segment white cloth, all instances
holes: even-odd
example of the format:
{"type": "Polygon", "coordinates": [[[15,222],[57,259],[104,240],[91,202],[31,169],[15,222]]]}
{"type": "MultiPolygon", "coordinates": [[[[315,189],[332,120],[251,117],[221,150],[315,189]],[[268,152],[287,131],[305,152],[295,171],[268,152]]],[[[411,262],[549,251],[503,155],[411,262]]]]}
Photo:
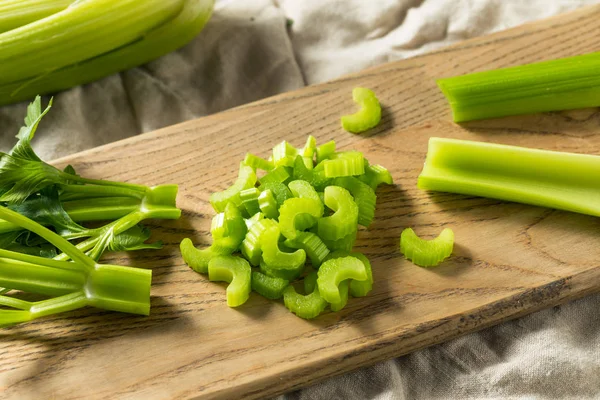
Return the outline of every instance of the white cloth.
{"type": "MultiPolygon", "coordinates": [[[[255,0],[219,0],[215,14],[203,32],[186,47],[144,66],[60,93],[55,96],[54,108],[42,122],[33,146],[45,159],[51,159],[290,90],[327,80],[374,65],[419,54],[458,41],[574,9],[597,1],[572,0],[255,0]],[[293,20],[288,28],[286,19],[293,20]]],[[[462,399],[515,399],[600,398],[600,295],[596,295],[472,334],[395,359],[324,381],[311,387],[283,395],[281,399],[462,399]]],[[[26,103],[0,107],[0,150],[11,148],[25,112],[26,103]]]]}

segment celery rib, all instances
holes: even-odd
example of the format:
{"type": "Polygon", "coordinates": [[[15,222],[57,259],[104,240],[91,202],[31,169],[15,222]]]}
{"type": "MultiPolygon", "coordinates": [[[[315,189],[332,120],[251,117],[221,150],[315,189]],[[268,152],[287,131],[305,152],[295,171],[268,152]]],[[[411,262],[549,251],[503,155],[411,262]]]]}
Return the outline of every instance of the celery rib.
{"type": "Polygon", "coordinates": [[[442,138],[431,138],[424,167],[418,179],[418,187],[422,189],[456,193],[486,197],[564,210],[596,216],[600,216],[600,189],[596,178],[600,175],[600,156],[542,150],[506,145],[442,138]]]}
{"type": "Polygon", "coordinates": [[[449,102],[456,122],[523,114],[600,106],[600,76],[598,72],[600,65],[600,52],[513,67],[480,72],[437,80],[437,83],[449,102]]]}

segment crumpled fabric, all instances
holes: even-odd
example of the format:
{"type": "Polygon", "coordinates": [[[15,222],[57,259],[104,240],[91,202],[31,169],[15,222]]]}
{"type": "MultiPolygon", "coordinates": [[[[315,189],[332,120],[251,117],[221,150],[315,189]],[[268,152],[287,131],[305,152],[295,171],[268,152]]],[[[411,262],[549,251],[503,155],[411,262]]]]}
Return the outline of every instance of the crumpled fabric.
{"type": "MultiPolygon", "coordinates": [[[[466,39],[558,14],[597,2],[589,0],[287,0],[218,0],[214,15],[202,33],[184,48],[143,66],[54,95],[54,108],[45,118],[33,143],[35,150],[45,159],[52,159],[187,120],[210,114],[273,95],[328,80],[375,65],[416,55],[466,39]]],[[[385,400],[416,399],[591,399],[600,397],[600,295],[596,295],[543,311],[401,357],[325,380],[312,386],[280,396],[278,400],[361,399],[385,400]]],[[[0,151],[11,149],[25,113],[26,103],[0,107],[0,151]]]]}

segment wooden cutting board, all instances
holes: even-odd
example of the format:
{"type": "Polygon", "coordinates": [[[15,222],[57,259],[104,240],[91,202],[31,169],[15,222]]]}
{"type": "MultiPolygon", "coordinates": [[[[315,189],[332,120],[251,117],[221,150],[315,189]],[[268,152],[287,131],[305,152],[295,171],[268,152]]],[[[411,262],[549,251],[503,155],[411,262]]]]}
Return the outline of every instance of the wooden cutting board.
{"type": "Polygon", "coordinates": [[[148,184],[176,183],[180,185],[178,203],[184,213],[179,221],[151,221],[155,236],[166,242],[164,250],[113,256],[106,262],[132,264],[154,270],[151,316],[143,317],[86,309],[0,331],[0,397],[10,399],[70,398],[105,399],[197,398],[208,399],[260,398],[303,387],[321,379],[423,348],[500,322],[591,293],[600,289],[600,220],[587,216],[481,198],[419,191],[415,185],[426,154],[428,137],[441,136],[594,154],[600,153],[600,112],[596,109],[551,113],[460,124],[453,124],[447,103],[433,81],[437,78],[600,50],[600,5],[469,41],[422,56],[377,67],[356,74],[143,135],[59,160],[58,164],[72,163],[79,173],[89,177],[124,180],[148,184]],[[334,139],[341,148],[362,150],[369,159],[391,169],[396,185],[379,188],[376,220],[370,229],[360,231],[357,247],[372,260],[375,283],[373,292],[365,298],[352,299],[342,312],[325,314],[310,322],[288,313],[281,302],[269,301],[253,294],[247,304],[235,310],[225,305],[224,284],[214,283],[185,267],[177,246],[187,236],[199,244],[208,244],[208,230],[213,213],[207,201],[211,192],[224,189],[235,177],[239,161],[248,150],[262,156],[283,138],[299,146],[310,133],[321,142],[334,139]],[[419,268],[404,260],[397,247],[401,230],[411,225],[420,235],[435,235],[444,227],[451,227],[457,236],[454,256],[435,270],[419,268]],[[384,106],[382,124],[367,136],[353,136],[339,127],[339,116],[354,110],[350,90],[357,85],[374,89],[384,106]]]}

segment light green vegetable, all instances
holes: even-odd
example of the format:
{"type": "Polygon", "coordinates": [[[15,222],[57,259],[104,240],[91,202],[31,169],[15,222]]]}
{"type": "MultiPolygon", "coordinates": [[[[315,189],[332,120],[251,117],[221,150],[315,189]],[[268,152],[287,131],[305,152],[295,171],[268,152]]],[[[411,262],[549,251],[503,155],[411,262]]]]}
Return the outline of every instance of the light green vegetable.
{"type": "Polygon", "coordinates": [[[72,1],[66,8],[63,1],[20,1],[10,0],[4,7],[11,8],[0,21],[0,42],[0,104],[12,103],[32,98],[37,94],[46,94],[93,81],[108,75],[143,64],[181,47],[198,34],[210,17],[215,0],[152,0],[141,2],[137,0],[98,0],[72,1]]]}
{"type": "Polygon", "coordinates": [[[279,210],[280,214],[279,219],[279,226],[282,234],[288,239],[295,239],[297,235],[298,231],[303,231],[315,225],[319,219],[323,214],[324,207],[320,199],[306,198],[293,198],[285,201],[279,210]]]}
{"type": "Polygon", "coordinates": [[[268,189],[261,192],[258,198],[259,207],[262,213],[268,218],[274,219],[278,219],[279,215],[279,206],[271,190],[268,189]]]}
{"type": "Polygon", "coordinates": [[[480,72],[438,80],[437,83],[449,102],[456,122],[523,114],[600,106],[600,77],[597,72],[600,65],[600,52],[542,62],[513,67],[480,72]]]}
{"type": "Polygon", "coordinates": [[[361,133],[378,125],[381,119],[381,107],[379,102],[373,91],[365,88],[355,87],[352,92],[354,102],[361,106],[360,110],[353,114],[341,117],[342,128],[351,133],[361,133]]]}
{"type": "Polygon", "coordinates": [[[369,279],[365,265],[357,258],[349,256],[326,260],[319,269],[317,282],[320,294],[328,303],[337,304],[342,303],[342,297],[340,293],[339,286],[342,281],[349,279],[363,281],[369,279]]]}
{"type": "Polygon", "coordinates": [[[324,197],[325,205],[334,211],[334,214],[322,218],[318,220],[318,234],[322,239],[331,240],[335,240],[342,239],[356,230],[358,215],[358,207],[349,192],[343,188],[335,186],[328,186],[324,192],[324,197]]]}
{"type": "Polygon", "coordinates": [[[252,280],[251,285],[253,290],[261,295],[266,298],[273,300],[281,298],[285,289],[289,284],[289,281],[284,279],[269,276],[257,271],[253,271],[251,276],[252,280]]]}
{"type": "Polygon", "coordinates": [[[280,270],[280,269],[289,270],[296,269],[305,263],[306,255],[305,250],[299,249],[292,253],[287,253],[280,250],[279,245],[280,232],[279,227],[270,227],[263,232],[260,239],[260,246],[262,250],[262,259],[268,268],[280,270]]]}
{"type": "Polygon", "coordinates": [[[261,241],[263,233],[268,229],[272,227],[277,227],[277,221],[266,218],[256,222],[256,223],[251,226],[242,242],[240,250],[246,259],[254,266],[258,266],[260,262],[262,253],[261,241]]]}
{"type": "Polygon", "coordinates": [[[298,294],[292,285],[290,285],[283,291],[284,303],[288,309],[299,317],[306,319],[311,319],[315,318],[323,312],[327,306],[328,303],[320,296],[318,285],[313,285],[313,289],[305,295],[298,294]]]}
{"type": "Polygon", "coordinates": [[[227,287],[226,293],[227,303],[228,307],[236,307],[245,303],[249,297],[251,289],[251,270],[250,266],[246,260],[242,258],[234,256],[218,256],[211,259],[208,266],[208,275],[210,281],[223,281],[231,283],[227,287]]]}
{"type": "Polygon", "coordinates": [[[596,216],[600,216],[600,204],[597,200],[600,196],[596,178],[600,172],[600,156],[542,150],[480,142],[438,138],[431,138],[425,165],[418,179],[418,187],[422,189],[458,193],[492,198],[559,209],[596,216]]]}
{"type": "Polygon", "coordinates": [[[361,175],[365,173],[365,162],[362,153],[355,151],[350,151],[346,152],[343,152],[332,154],[329,159],[323,161],[325,177],[330,178],[361,175]]]}
{"type": "Polygon", "coordinates": [[[400,251],[404,254],[406,258],[410,260],[415,264],[422,267],[433,267],[439,265],[445,259],[450,256],[453,250],[454,240],[454,234],[452,230],[448,228],[443,229],[439,236],[431,240],[426,240],[419,238],[411,228],[407,228],[402,231],[400,242],[400,251]]]}
{"type": "Polygon", "coordinates": [[[318,268],[329,254],[329,250],[320,237],[311,232],[302,232],[298,231],[295,239],[288,239],[283,243],[288,247],[296,249],[303,249],[311,260],[311,263],[314,268],[318,268]]]}
{"type": "Polygon", "coordinates": [[[242,190],[253,188],[257,180],[256,174],[252,168],[241,163],[240,164],[239,172],[237,178],[233,185],[221,192],[216,192],[210,195],[210,202],[216,212],[223,212],[227,203],[232,202],[237,206],[241,205],[242,201],[240,197],[240,194],[242,190]]]}
{"type": "Polygon", "coordinates": [[[363,182],[367,184],[375,191],[379,185],[383,183],[390,185],[394,183],[391,175],[387,169],[379,165],[368,165],[365,169],[364,175],[356,177],[363,182]]]}
{"type": "Polygon", "coordinates": [[[373,189],[367,184],[354,177],[340,177],[333,180],[333,185],[347,189],[353,197],[355,202],[358,207],[358,224],[367,227],[370,225],[374,217],[377,197],[373,189]]]}
{"type": "Polygon", "coordinates": [[[89,306],[111,310],[145,315],[149,314],[150,298],[151,270],[102,264],[87,256],[65,239],[34,221],[4,207],[0,207],[0,218],[38,235],[65,253],[72,261],[59,261],[0,249],[0,285],[5,288],[4,293],[10,289],[50,296],[47,300],[29,302],[10,296],[0,295],[0,304],[6,308],[0,311],[0,327],[28,321],[45,316],[89,306]]]}
{"type": "Polygon", "coordinates": [[[254,169],[255,173],[258,168],[265,171],[270,171],[274,169],[274,165],[272,161],[269,161],[259,157],[250,153],[247,153],[243,162],[246,165],[254,169]]]}

